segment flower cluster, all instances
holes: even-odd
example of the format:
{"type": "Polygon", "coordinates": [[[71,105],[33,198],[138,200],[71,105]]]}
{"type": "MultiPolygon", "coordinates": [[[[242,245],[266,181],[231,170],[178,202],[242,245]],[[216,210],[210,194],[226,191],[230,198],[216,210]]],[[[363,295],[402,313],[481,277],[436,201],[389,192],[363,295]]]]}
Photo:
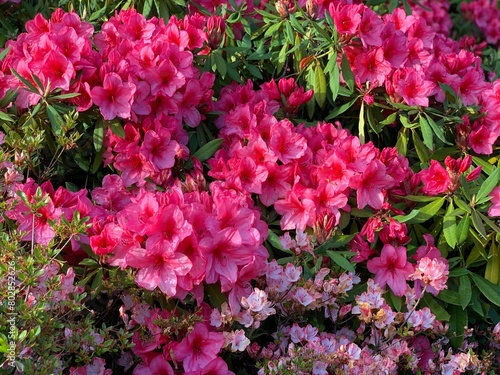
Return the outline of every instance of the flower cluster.
{"type": "Polygon", "coordinates": [[[500,10],[496,2],[491,0],[474,0],[470,2],[463,2],[461,5],[461,9],[465,17],[476,24],[484,35],[487,42],[493,45],[498,45],[500,42],[500,10]]]}

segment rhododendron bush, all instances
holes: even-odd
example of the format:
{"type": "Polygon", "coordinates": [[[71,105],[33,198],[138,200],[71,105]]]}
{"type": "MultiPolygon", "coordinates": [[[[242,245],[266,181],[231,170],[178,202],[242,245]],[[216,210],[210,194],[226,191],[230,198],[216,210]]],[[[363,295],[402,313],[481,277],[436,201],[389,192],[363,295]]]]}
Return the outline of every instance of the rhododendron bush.
{"type": "Polygon", "coordinates": [[[1,2],[0,131],[0,197],[1,314],[0,347],[2,371],[9,374],[314,374],[496,374],[500,369],[500,74],[498,3],[489,1],[321,1],[317,0],[237,1],[76,1],[1,2]]]}

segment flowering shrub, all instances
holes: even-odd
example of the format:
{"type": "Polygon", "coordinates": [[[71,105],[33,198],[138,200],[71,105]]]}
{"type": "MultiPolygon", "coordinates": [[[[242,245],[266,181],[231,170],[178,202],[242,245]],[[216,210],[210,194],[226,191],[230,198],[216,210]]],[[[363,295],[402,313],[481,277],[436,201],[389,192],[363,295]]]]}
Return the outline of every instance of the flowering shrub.
{"type": "MultiPolygon", "coordinates": [[[[162,2],[157,0],[131,3],[68,2],[68,9],[44,7],[4,44],[0,77],[0,226],[2,297],[0,348],[5,373],[53,374],[314,374],[494,374],[500,370],[500,158],[500,84],[494,16],[498,10],[493,2],[306,1],[236,2],[230,1],[162,2]],[[476,23],[481,34],[461,35],[460,17],[476,23]]],[[[0,5],[13,14],[23,14],[29,3],[0,5]]]]}

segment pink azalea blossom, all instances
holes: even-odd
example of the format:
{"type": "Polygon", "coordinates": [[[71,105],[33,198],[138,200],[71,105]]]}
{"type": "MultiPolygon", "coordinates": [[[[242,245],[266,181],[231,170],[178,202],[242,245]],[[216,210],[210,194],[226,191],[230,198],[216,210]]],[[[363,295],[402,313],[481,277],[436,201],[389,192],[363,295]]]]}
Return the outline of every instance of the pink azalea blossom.
{"type": "Polygon", "coordinates": [[[367,267],[369,271],[375,274],[374,281],[382,287],[388,284],[396,296],[403,296],[407,288],[406,280],[408,280],[413,270],[413,266],[407,261],[406,248],[402,246],[394,248],[392,245],[386,244],[382,249],[380,257],[375,257],[367,262],[367,267]]]}
{"type": "Polygon", "coordinates": [[[99,108],[102,115],[105,120],[111,120],[116,117],[129,118],[134,94],[136,89],[135,85],[128,82],[124,82],[118,74],[111,72],[105,75],[102,87],[98,86],[94,87],[91,91],[91,97],[93,101],[99,108]]]}
{"type": "Polygon", "coordinates": [[[492,197],[491,201],[491,205],[488,210],[488,215],[491,217],[500,217],[500,187],[496,186],[489,195],[492,197]]]}
{"type": "Polygon", "coordinates": [[[216,332],[209,332],[208,328],[203,323],[195,323],[192,331],[178,344],[174,347],[173,351],[176,361],[182,361],[185,372],[202,370],[211,362],[216,359],[218,354],[222,348],[224,343],[224,337],[222,333],[216,332]]]}
{"type": "Polygon", "coordinates": [[[448,172],[439,162],[435,160],[431,160],[429,169],[423,169],[419,174],[422,181],[424,185],[422,190],[425,194],[430,195],[437,195],[446,191],[451,183],[450,177],[448,172]]]}

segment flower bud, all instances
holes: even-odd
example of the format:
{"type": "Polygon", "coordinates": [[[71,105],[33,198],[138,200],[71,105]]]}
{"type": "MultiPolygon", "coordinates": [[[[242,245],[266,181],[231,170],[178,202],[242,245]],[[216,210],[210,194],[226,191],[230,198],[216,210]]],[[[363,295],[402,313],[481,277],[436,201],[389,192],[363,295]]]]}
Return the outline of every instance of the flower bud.
{"type": "Polygon", "coordinates": [[[469,169],[472,163],[472,157],[469,155],[467,155],[461,162],[459,168],[459,172],[462,173],[463,173],[469,169]]]}
{"type": "Polygon", "coordinates": [[[306,11],[310,18],[315,19],[318,13],[318,7],[317,0],[307,0],[306,3],[306,11]]]}
{"type": "Polygon", "coordinates": [[[473,170],[466,176],[466,181],[469,182],[474,180],[479,177],[480,174],[482,170],[482,168],[480,165],[473,170]]]}
{"type": "Polygon", "coordinates": [[[226,26],[223,18],[219,16],[212,16],[207,19],[207,30],[208,44],[211,49],[217,49],[220,45],[223,39],[224,33],[225,35],[225,30],[226,26]]]}

